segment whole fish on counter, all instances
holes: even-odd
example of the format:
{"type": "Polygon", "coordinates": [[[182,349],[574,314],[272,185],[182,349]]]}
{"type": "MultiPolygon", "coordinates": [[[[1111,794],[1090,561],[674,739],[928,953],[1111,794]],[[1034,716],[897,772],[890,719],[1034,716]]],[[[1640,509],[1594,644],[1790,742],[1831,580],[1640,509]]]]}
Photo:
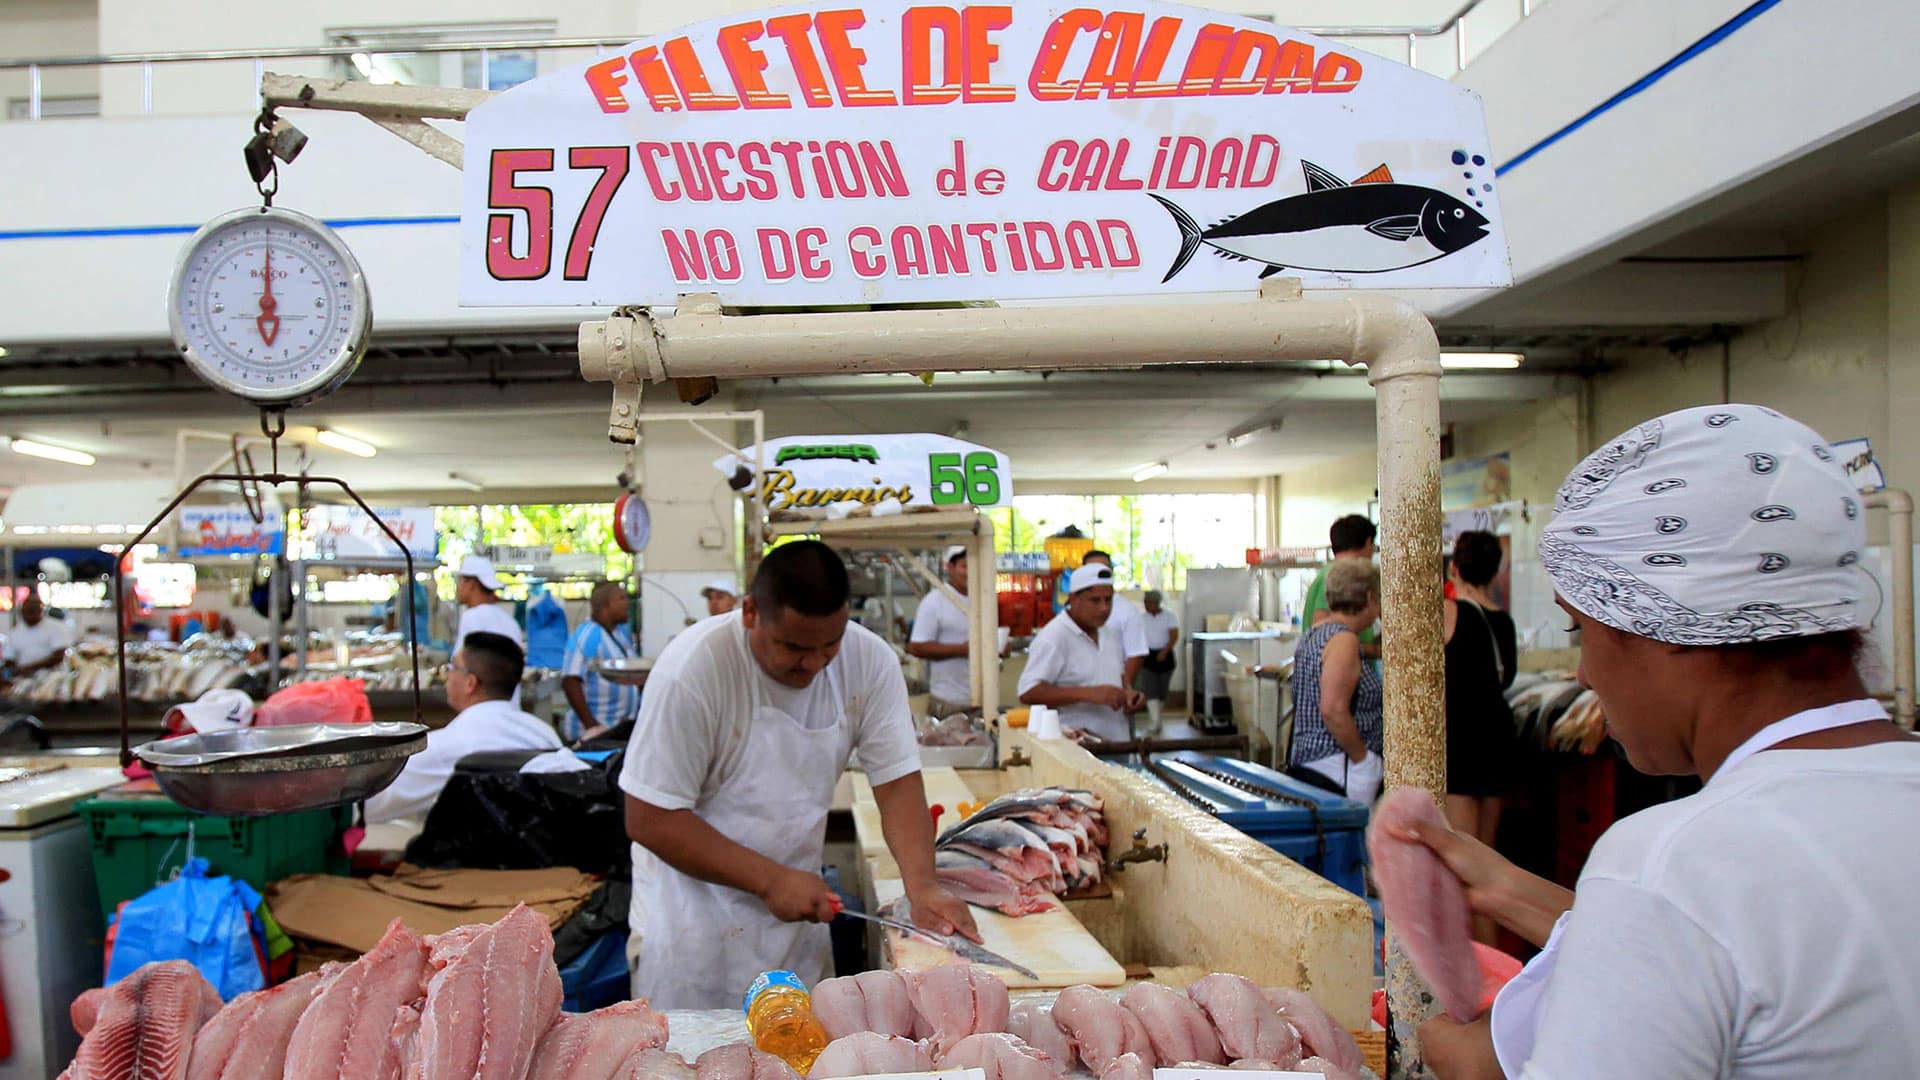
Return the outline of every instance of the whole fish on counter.
{"type": "Polygon", "coordinates": [[[1101,801],[1091,793],[1057,788],[1019,790],[996,798],[941,834],[936,845],[936,867],[944,883],[970,902],[1016,917],[1051,909],[1039,898],[1092,885],[1101,879],[1107,833],[1101,801]]]}

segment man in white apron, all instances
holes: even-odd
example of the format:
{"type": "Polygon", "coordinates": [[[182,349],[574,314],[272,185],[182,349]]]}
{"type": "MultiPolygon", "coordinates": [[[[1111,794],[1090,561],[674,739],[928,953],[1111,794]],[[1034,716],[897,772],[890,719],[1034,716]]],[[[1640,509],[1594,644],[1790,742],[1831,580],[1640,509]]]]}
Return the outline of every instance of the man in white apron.
{"type": "Polygon", "coordinates": [[[837,780],[854,756],[873,786],[889,848],[899,864],[916,921],[936,932],[978,935],[966,905],[936,884],[932,826],[920,773],[919,753],[898,660],[884,641],[848,619],[849,584],[844,564],[826,544],[805,541],[779,546],[762,562],[739,612],[701,622],[673,639],[654,667],[620,777],[637,864],[652,863],[644,881],[637,875],[632,917],[643,944],[632,980],[633,994],[664,1010],[737,1007],[751,980],[767,969],[791,970],[810,986],[833,974],[827,923],[835,912],[835,895],[821,876],[825,825],[837,780]]]}

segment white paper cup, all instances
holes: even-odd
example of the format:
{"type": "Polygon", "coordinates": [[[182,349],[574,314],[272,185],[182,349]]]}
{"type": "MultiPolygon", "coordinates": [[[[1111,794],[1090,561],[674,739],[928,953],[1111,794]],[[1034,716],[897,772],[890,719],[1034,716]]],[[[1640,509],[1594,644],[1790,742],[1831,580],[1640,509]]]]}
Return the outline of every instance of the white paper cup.
{"type": "Polygon", "coordinates": [[[999,627],[997,630],[997,642],[999,651],[1004,653],[1008,649],[1010,641],[1011,633],[1010,628],[1006,627],[999,627]]]}

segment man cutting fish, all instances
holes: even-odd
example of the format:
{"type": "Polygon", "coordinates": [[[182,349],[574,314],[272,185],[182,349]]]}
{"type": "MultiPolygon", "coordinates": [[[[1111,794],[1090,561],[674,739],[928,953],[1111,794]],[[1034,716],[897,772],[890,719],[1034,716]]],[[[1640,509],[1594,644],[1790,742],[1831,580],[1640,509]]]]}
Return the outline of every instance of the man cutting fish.
{"type": "Polygon", "coordinates": [[[637,865],[650,853],[659,865],[636,883],[632,920],[645,946],[633,975],[633,994],[664,1010],[733,1007],[755,977],[768,969],[789,969],[810,985],[833,974],[827,923],[837,909],[836,896],[820,875],[826,819],[839,776],[856,755],[874,790],[888,847],[898,863],[916,922],[930,930],[980,940],[967,906],[936,882],[934,840],[903,676],[893,652],[881,639],[848,619],[849,581],[844,563],[826,544],[803,541],[780,546],[764,559],[739,610],[698,624],[673,639],[654,667],[620,778],[637,865]]]}

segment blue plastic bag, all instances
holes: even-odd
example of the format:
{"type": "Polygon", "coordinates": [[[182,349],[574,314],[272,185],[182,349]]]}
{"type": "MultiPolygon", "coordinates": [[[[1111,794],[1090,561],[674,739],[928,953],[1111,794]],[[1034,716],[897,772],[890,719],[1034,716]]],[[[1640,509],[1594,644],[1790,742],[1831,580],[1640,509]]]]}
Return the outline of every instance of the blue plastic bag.
{"type": "Polygon", "coordinates": [[[198,857],[188,859],[179,877],[125,904],[119,915],[105,983],[111,985],[148,962],[182,959],[192,963],[226,1000],[249,991],[265,989],[266,981],[249,916],[261,905],[261,896],[245,882],[223,876],[207,877],[208,861],[198,857]]]}

